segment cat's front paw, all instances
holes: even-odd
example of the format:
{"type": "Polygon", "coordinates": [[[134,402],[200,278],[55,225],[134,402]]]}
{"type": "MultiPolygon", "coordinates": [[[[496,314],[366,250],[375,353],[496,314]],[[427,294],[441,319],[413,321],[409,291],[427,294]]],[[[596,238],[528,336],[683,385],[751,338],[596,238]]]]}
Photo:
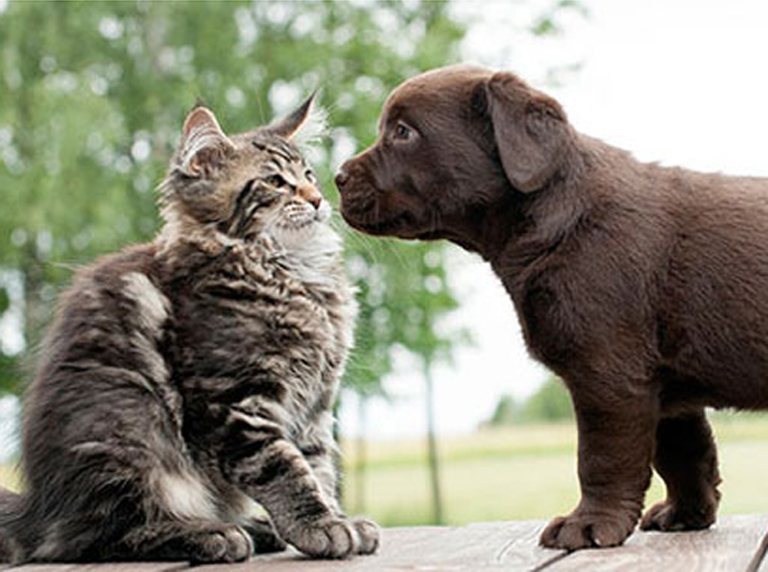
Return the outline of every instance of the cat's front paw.
{"type": "Polygon", "coordinates": [[[248,533],[253,541],[255,554],[264,554],[284,551],[287,547],[287,543],[278,536],[271,522],[265,518],[253,518],[250,522],[243,527],[248,533]]]}
{"type": "Polygon", "coordinates": [[[182,539],[190,560],[196,563],[239,562],[247,560],[253,554],[253,545],[250,535],[241,527],[234,525],[220,525],[209,529],[191,532],[182,539]]]}
{"type": "Polygon", "coordinates": [[[363,518],[356,518],[351,521],[357,531],[360,542],[358,548],[357,553],[362,554],[372,554],[378,549],[380,542],[380,530],[378,525],[373,521],[363,518]]]}
{"type": "Polygon", "coordinates": [[[369,521],[365,520],[352,521],[342,516],[331,516],[309,523],[297,525],[291,528],[285,536],[288,542],[307,555],[318,558],[346,558],[354,554],[367,554],[374,551],[378,545],[378,527],[369,521]]]}

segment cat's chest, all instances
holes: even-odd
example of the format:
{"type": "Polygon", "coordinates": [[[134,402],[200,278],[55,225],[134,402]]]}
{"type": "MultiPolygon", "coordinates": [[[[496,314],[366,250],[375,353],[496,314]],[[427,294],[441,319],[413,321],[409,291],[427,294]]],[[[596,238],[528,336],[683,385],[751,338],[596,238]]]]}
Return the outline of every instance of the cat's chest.
{"type": "Polygon", "coordinates": [[[203,371],[236,372],[238,376],[267,372],[296,385],[327,383],[322,376],[328,369],[336,367],[345,358],[351,330],[350,299],[346,284],[340,276],[329,277],[327,283],[312,283],[281,257],[265,257],[255,260],[233,256],[227,263],[196,277],[190,289],[176,301],[179,352],[182,369],[190,375],[203,371]]]}

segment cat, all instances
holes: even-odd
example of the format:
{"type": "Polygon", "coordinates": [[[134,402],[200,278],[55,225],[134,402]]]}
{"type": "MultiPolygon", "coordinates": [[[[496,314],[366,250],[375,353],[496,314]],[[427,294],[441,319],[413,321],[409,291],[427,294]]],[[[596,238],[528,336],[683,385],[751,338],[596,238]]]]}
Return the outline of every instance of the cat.
{"type": "Polygon", "coordinates": [[[342,269],[340,239],[327,223],[332,211],[320,193],[315,176],[293,140],[308,121],[313,97],[283,120],[236,136],[225,135],[211,109],[199,105],[187,115],[178,149],[160,189],[164,226],[154,242],[127,248],[79,271],[60,304],[42,351],[37,374],[25,396],[22,433],[23,494],[0,493],[0,541],[14,562],[182,559],[197,562],[234,562],[291,545],[309,556],[339,558],[376,551],[380,532],[373,521],[345,517],[337,500],[336,449],[332,435],[332,405],[352,342],[356,303],[342,269]]]}

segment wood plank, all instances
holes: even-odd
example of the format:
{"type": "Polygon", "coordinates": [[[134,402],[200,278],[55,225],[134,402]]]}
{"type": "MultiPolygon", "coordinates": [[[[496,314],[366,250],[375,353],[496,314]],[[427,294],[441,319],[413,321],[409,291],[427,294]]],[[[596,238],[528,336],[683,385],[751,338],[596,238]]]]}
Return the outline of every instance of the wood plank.
{"type": "Polygon", "coordinates": [[[175,572],[189,568],[188,562],[110,562],[108,563],[64,564],[30,564],[19,567],[12,568],[13,572],[125,572],[175,572]]]}
{"type": "Polygon", "coordinates": [[[310,560],[291,550],[281,554],[256,557],[246,563],[233,565],[201,566],[199,572],[243,572],[257,568],[266,572],[287,572],[292,571],[313,572],[379,570],[395,569],[400,570],[529,570],[542,566],[562,556],[565,552],[543,549],[538,546],[538,536],[544,524],[543,520],[516,522],[478,523],[463,527],[428,527],[384,529],[380,551],[376,555],[355,557],[344,561],[310,560]]]}
{"type": "Polygon", "coordinates": [[[476,528],[478,532],[485,536],[485,543],[490,551],[495,546],[495,551],[493,555],[493,563],[499,565],[508,570],[530,570],[536,568],[543,568],[548,564],[559,559],[565,555],[564,551],[545,549],[539,545],[539,537],[547,521],[524,521],[520,522],[492,523],[469,524],[469,529],[476,528]]]}
{"type": "MultiPolygon", "coordinates": [[[[220,565],[199,566],[200,572],[249,572],[256,569],[266,572],[314,572],[399,570],[481,571],[486,570],[597,571],[655,572],[659,570],[733,571],[768,572],[768,563],[763,557],[768,545],[768,515],[723,517],[710,531],[679,533],[637,532],[620,548],[580,551],[573,554],[538,547],[538,536],[545,523],[541,521],[479,523],[461,527],[424,527],[383,529],[381,549],[377,555],[356,557],[345,561],[311,560],[292,549],[280,554],[258,556],[245,563],[220,565]]],[[[75,564],[36,564],[4,570],[25,572],[178,572],[188,568],[187,562],[137,562],[133,563],[75,564]]]]}
{"type": "Polygon", "coordinates": [[[670,570],[721,571],[725,572],[746,571],[759,549],[768,526],[768,515],[740,515],[720,518],[717,524],[707,531],[672,533],[648,532],[637,532],[621,547],[606,549],[583,550],[571,554],[546,567],[546,572],[588,571],[592,572],[609,571],[654,572],[670,570]]]}
{"type": "Polygon", "coordinates": [[[756,553],[748,569],[748,572],[768,572],[768,531],[765,531],[760,547],[756,553]]]}

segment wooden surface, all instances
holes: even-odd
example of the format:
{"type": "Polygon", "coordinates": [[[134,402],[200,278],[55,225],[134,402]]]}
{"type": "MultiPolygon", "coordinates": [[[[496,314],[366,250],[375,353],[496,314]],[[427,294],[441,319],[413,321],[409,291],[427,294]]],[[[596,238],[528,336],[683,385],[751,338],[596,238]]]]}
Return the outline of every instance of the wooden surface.
{"type": "MultiPolygon", "coordinates": [[[[706,531],[679,533],[637,532],[620,548],[580,551],[570,554],[560,551],[543,549],[538,546],[538,536],[545,523],[541,521],[479,523],[461,527],[436,527],[392,528],[383,530],[382,546],[378,554],[341,561],[308,560],[293,550],[274,555],[258,556],[245,563],[194,567],[196,572],[302,572],[357,571],[429,572],[480,571],[489,570],[551,572],[580,571],[674,572],[721,571],[768,572],[768,559],[765,554],[768,547],[768,515],[722,517],[712,529],[706,531]]],[[[74,565],[30,565],[11,569],[20,572],[173,572],[189,568],[186,562],[160,563],[117,563],[74,565]]]]}

